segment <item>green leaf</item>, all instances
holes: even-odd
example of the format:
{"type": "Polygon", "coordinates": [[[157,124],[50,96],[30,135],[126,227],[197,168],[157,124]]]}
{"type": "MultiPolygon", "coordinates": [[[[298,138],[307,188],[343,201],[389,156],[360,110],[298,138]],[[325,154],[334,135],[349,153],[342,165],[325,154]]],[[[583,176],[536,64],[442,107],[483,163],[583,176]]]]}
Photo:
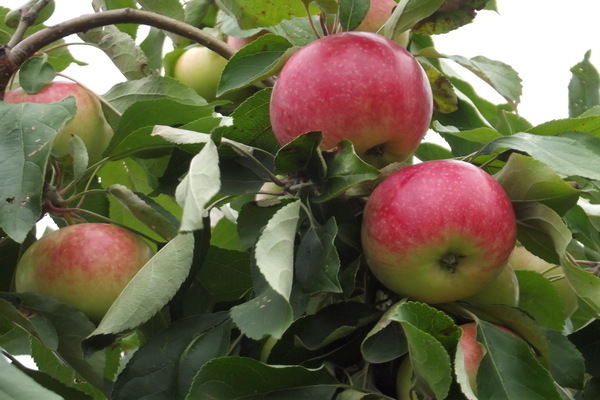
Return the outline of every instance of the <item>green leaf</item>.
{"type": "Polygon", "coordinates": [[[301,1],[296,1],[274,2],[270,0],[218,0],[219,8],[236,19],[240,28],[247,30],[248,29],[273,26],[285,19],[289,19],[294,16],[306,16],[306,10],[301,1]]]}
{"type": "Polygon", "coordinates": [[[468,130],[459,131],[454,128],[446,127],[434,122],[434,129],[447,141],[451,148],[452,152],[455,156],[464,156],[469,155],[482,149],[488,142],[504,137],[498,132],[491,128],[484,127],[468,130]]]}
{"type": "Polygon", "coordinates": [[[320,23],[319,16],[312,16],[310,21],[305,15],[304,17],[295,17],[281,21],[279,24],[270,28],[271,31],[283,37],[296,47],[301,47],[317,39],[313,30],[311,27],[316,26],[320,34],[323,32],[319,29],[320,23]],[[310,24],[311,19],[312,21],[312,26],[310,24]]]}
{"type": "Polygon", "coordinates": [[[220,184],[219,158],[216,146],[211,140],[207,140],[202,150],[191,161],[188,174],[182,180],[176,191],[176,197],[178,204],[183,208],[183,214],[180,229],[181,232],[187,232],[203,228],[203,219],[207,211],[206,207],[209,201],[219,192],[220,184]]]}
{"type": "Polygon", "coordinates": [[[596,319],[587,325],[582,329],[568,336],[568,340],[576,346],[578,353],[583,356],[585,363],[585,368],[586,372],[593,376],[600,376],[600,320],[596,319]]]}
{"type": "Polygon", "coordinates": [[[367,14],[371,5],[371,0],[339,0],[339,15],[340,23],[344,31],[351,31],[358,27],[367,14]]]}
{"type": "Polygon", "coordinates": [[[275,152],[280,146],[275,137],[271,127],[269,112],[269,104],[272,88],[266,88],[254,94],[236,108],[231,115],[234,123],[230,126],[223,126],[215,129],[215,133],[231,140],[250,146],[265,150],[271,153],[275,152]]]}
{"type": "Polygon", "coordinates": [[[29,400],[33,399],[56,400],[64,399],[57,394],[45,388],[37,383],[13,365],[11,365],[5,357],[0,357],[0,397],[12,400],[29,400]]]}
{"type": "Polygon", "coordinates": [[[255,244],[259,237],[257,233],[262,231],[268,222],[274,215],[278,211],[288,203],[284,202],[274,204],[267,207],[261,206],[254,202],[250,202],[243,205],[240,211],[237,222],[237,230],[242,246],[247,249],[254,247],[255,244]]]}
{"type": "Polygon", "coordinates": [[[331,160],[327,165],[327,172],[325,188],[320,194],[313,199],[316,202],[323,202],[329,200],[342,194],[350,188],[362,182],[371,181],[378,178],[380,174],[378,169],[366,163],[355,153],[354,148],[351,142],[347,140],[341,140],[339,152],[331,160]]]}
{"type": "Polygon", "coordinates": [[[86,146],[82,139],[78,135],[72,134],[68,142],[68,152],[71,156],[73,160],[73,177],[75,181],[79,181],[84,175],[86,171],[89,164],[89,154],[87,150],[86,146]]]}
{"type": "Polygon", "coordinates": [[[561,398],[548,371],[538,362],[528,345],[522,340],[484,321],[479,321],[477,329],[477,341],[482,344],[485,350],[485,354],[480,364],[477,375],[477,397],[482,400],[493,399],[501,399],[560,400],[561,398]]]}
{"type": "MultiPolygon", "coordinates": [[[[250,254],[244,252],[225,249],[211,246],[208,251],[205,261],[196,278],[197,282],[205,288],[207,293],[211,295],[215,302],[236,301],[252,289],[252,283],[250,271],[250,254]],[[222,279],[225,275],[228,279],[222,279]]],[[[214,238],[214,231],[211,238],[214,238]]]]}
{"type": "Polygon", "coordinates": [[[226,355],[230,344],[231,322],[226,311],[213,314],[200,314],[177,321],[158,334],[152,337],[134,353],[124,369],[119,375],[111,396],[116,400],[131,400],[149,397],[158,400],[184,399],[190,389],[194,377],[201,367],[212,359],[226,355]]]}
{"type": "Polygon", "coordinates": [[[564,215],[569,209],[576,205],[580,192],[567,183],[556,173],[543,163],[535,159],[514,152],[510,156],[505,166],[494,177],[503,187],[513,203],[524,203],[539,202],[551,208],[560,215],[564,215]]]}
{"type": "Polygon", "coordinates": [[[305,293],[322,293],[327,292],[338,293],[343,292],[338,279],[338,274],[340,267],[340,259],[334,244],[335,239],[337,235],[337,225],[334,218],[330,218],[325,225],[317,227],[311,227],[306,231],[296,252],[295,271],[295,277],[305,293]]]}
{"type": "Polygon", "coordinates": [[[517,276],[519,284],[519,308],[527,312],[543,327],[559,331],[563,330],[564,324],[564,308],[558,293],[556,289],[548,279],[539,273],[532,271],[525,271],[519,270],[515,272],[517,276]]]}
{"type": "Polygon", "coordinates": [[[578,389],[582,389],[584,384],[585,370],[585,363],[583,355],[571,341],[565,335],[560,332],[546,329],[545,333],[550,344],[551,356],[552,361],[550,371],[555,381],[563,387],[578,389]]]}
{"type": "Polygon", "coordinates": [[[179,0],[163,0],[159,1],[147,0],[137,0],[137,1],[143,9],[149,11],[164,15],[183,22],[185,16],[183,7],[179,0]]]}
{"type": "Polygon", "coordinates": [[[281,68],[290,55],[294,50],[292,45],[289,41],[282,37],[274,34],[267,34],[261,36],[234,54],[228,62],[223,70],[217,92],[218,96],[249,85],[276,74],[281,68]]]}
{"type": "Polygon", "coordinates": [[[411,29],[415,32],[422,35],[430,35],[447,33],[473,21],[476,15],[476,12],[484,7],[488,0],[470,0],[468,1],[457,1],[440,3],[439,9],[427,18],[425,18],[414,25],[411,29]]]}
{"type": "Polygon", "coordinates": [[[34,94],[39,92],[43,87],[54,79],[56,75],[56,71],[52,65],[48,61],[48,57],[44,55],[42,56],[29,58],[28,60],[23,63],[19,70],[19,83],[24,90],[29,94],[34,94]]]}
{"type": "Polygon", "coordinates": [[[600,115],[589,115],[585,114],[575,118],[560,119],[546,122],[531,128],[526,132],[543,136],[555,136],[562,133],[571,132],[583,132],[588,133],[595,137],[600,137],[600,115]]]}
{"type": "Polygon", "coordinates": [[[596,313],[596,319],[600,314],[600,278],[590,272],[586,271],[575,265],[567,258],[563,257],[560,264],[562,265],[565,275],[572,287],[579,297],[581,303],[581,300],[596,313]]]}
{"type": "Polygon", "coordinates": [[[529,203],[515,206],[515,212],[517,220],[517,236],[519,241],[531,252],[537,256],[553,264],[559,264],[561,257],[565,254],[567,246],[571,240],[571,233],[563,221],[558,214],[548,207],[540,203],[529,203]]]}
{"type": "Polygon", "coordinates": [[[419,160],[424,161],[439,160],[444,159],[448,159],[453,157],[452,153],[446,148],[435,143],[423,142],[418,147],[414,154],[419,160]]]}
{"type": "Polygon", "coordinates": [[[600,234],[593,224],[588,214],[579,206],[575,206],[568,211],[564,217],[568,227],[572,233],[574,239],[581,243],[592,252],[600,253],[600,234]]]}
{"type": "Polygon", "coordinates": [[[221,357],[213,360],[206,364],[196,376],[192,387],[186,399],[218,399],[239,400],[243,399],[256,400],[269,398],[274,399],[298,400],[305,399],[329,399],[335,391],[338,383],[325,368],[311,369],[300,366],[271,366],[249,358],[237,357],[221,357]]]}
{"type": "Polygon", "coordinates": [[[423,63],[421,64],[425,71],[431,85],[434,104],[434,109],[438,112],[445,114],[452,113],[458,109],[458,100],[457,95],[452,84],[448,78],[432,65],[428,63],[423,63]]]}
{"type": "Polygon", "coordinates": [[[301,171],[306,171],[311,179],[317,182],[322,182],[327,172],[327,167],[321,151],[319,147],[322,140],[322,134],[319,132],[308,132],[297,137],[289,143],[283,146],[277,153],[274,161],[275,169],[278,174],[284,174],[301,171]]]}
{"type": "Polygon", "coordinates": [[[597,70],[590,61],[591,53],[591,49],[585,53],[583,60],[571,68],[572,77],[569,83],[569,117],[577,117],[589,109],[600,104],[600,76],[597,70]]]}
{"type": "Polygon", "coordinates": [[[436,11],[445,0],[401,0],[389,19],[384,26],[383,32],[386,37],[391,38],[409,29],[419,21],[427,17],[428,17],[436,11]]]}
{"type": "Polygon", "coordinates": [[[188,275],[192,261],[194,242],[193,234],[188,233],[182,233],[169,242],[152,258],[142,268],[134,277],[115,301],[96,329],[88,336],[88,340],[94,336],[116,334],[138,326],[152,317],[171,299],[188,275]]]}
{"type": "Polygon", "coordinates": [[[5,102],[0,102],[0,130],[2,134],[0,138],[0,182],[0,226],[7,235],[17,242],[22,243],[27,235],[41,215],[42,207],[42,190],[47,164],[50,154],[52,142],[57,134],[76,113],[76,107],[74,97],[69,98],[50,104],[39,104],[31,103],[13,104],[5,102]]]}
{"type": "Polygon", "coordinates": [[[480,154],[490,154],[501,149],[512,149],[526,152],[534,158],[543,162],[559,174],[566,176],[580,176],[592,179],[600,179],[600,140],[584,133],[573,133],[569,135],[553,136],[542,136],[525,133],[520,133],[496,139],[481,149],[480,154]]]}

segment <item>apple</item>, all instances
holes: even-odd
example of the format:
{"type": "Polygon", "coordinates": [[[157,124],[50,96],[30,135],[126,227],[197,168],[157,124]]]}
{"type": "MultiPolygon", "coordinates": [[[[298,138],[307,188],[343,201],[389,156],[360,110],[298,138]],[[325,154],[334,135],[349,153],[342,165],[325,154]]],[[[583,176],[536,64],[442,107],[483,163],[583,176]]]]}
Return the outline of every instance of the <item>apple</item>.
{"type": "Polygon", "coordinates": [[[101,223],[82,223],[61,228],[44,236],[34,243],[25,251],[18,264],[15,274],[16,292],[32,292],[51,296],[80,310],[95,322],[100,320],[127,284],[152,256],[153,251],[141,238],[122,227],[101,223]]]}
{"type": "Polygon", "coordinates": [[[475,294],[463,300],[468,302],[484,304],[499,304],[513,307],[517,307],[519,302],[519,289],[518,280],[514,271],[513,268],[507,265],[502,270],[498,276],[491,283],[487,285],[481,290],[475,294]]]}
{"type": "Polygon", "coordinates": [[[508,262],[511,267],[516,270],[527,270],[537,272],[543,275],[551,281],[558,293],[563,305],[565,318],[570,317],[578,307],[578,297],[568,281],[564,276],[564,272],[562,267],[557,265],[551,264],[529,252],[525,247],[520,246],[516,246],[509,258],[508,262]]]}
{"type": "Polygon", "coordinates": [[[414,388],[413,378],[414,370],[409,356],[406,356],[402,361],[399,366],[397,371],[396,380],[396,396],[398,400],[418,400],[418,397],[413,388],[414,388]]]}
{"type": "Polygon", "coordinates": [[[259,37],[269,32],[268,31],[262,30],[255,34],[247,37],[242,37],[228,36],[226,42],[233,50],[237,52],[242,48],[255,40],[259,37]]]}
{"type": "Polygon", "coordinates": [[[185,50],[176,61],[173,72],[174,78],[189,86],[208,101],[213,101],[216,97],[216,93],[220,78],[227,62],[227,60],[220,55],[206,47],[201,46],[197,46],[185,50]]]}
{"type": "Polygon", "coordinates": [[[35,94],[29,94],[21,88],[12,89],[5,93],[4,101],[17,104],[26,102],[37,103],[49,103],[58,101],[73,95],[76,101],[77,111],[75,116],[58,134],[53,143],[53,151],[57,156],[62,158],[68,155],[69,149],[69,140],[72,134],[81,138],[87,149],[91,165],[100,160],[103,152],[107,148],[114,133],[104,116],[99,98],[82,86],[72,82],[55,81],[48,84],[35,94]]]}
{"type": "Polygon", "coordinates": [[[365,259],[372,272],[381,283],[398,294],[427,303],[441,303],[464,299],[477,293],[496,278],[506,264],[516,241],[516,221],[511,202],[501,186],[486,172],[467,162],[452,160],[436,160],[408,166],[388,176],[374,190],[367,200],[362,220],[361,237],[365,259]]]}
{"type": "MultiPolygon", "coordinates": [[[[371,0],[369,9],[365,17],[359,26],[355,29],[356,31],[379,32],[382,27],[390,17],[398,3],[393,0],[371,0]]],[[[409,31],[405,31],[396,35],[392,39],[406,49],[409,39],[409,31]]]]}
{"type": "Polygon", "coordinates": [[[343,138],[350,140],[359,156],[377,167],[405,160],[417,148],[428,129],[432,114],[432,97],[431,88],[423,69],[413,56],[398,44],[375,33],[363,32],[345,32],[324,37],[310,43],[299,50],[287,61],[279,75],[273,89],[270,105],[270,117],[273,130],[278,142],[285,145],[301,134],[311,131],[321,131],[323,135],[322,150],[335,149],[343,138]]]}

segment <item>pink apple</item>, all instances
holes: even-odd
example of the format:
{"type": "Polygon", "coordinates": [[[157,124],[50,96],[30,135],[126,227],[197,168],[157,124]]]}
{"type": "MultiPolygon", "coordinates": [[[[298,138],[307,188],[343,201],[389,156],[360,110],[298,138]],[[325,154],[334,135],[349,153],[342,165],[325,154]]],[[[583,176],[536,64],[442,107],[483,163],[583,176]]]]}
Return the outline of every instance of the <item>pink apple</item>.
{"type": "Polygon", "coordinates": [[[69,140],[72,134],[80,137],[86,146],[91,164],[100,160],[102,154],[107,147],[113,135],[113,131],[103,115],[101,104],[97,97],[82,86],[77,83],[56,81],[48,84],[38,93],[30,95],[21,88],[17,88],[6,92],[4,100],[14,104],[27,102],[38,103],[49,103],[61,100],[70,96],[75,97],[77,109],[75,117],[60,131],[53,144],[53,150],[58,157],[65,157],[69,150],[69,140]]]}
{"type": "Polygon", "coordinates": [[[323,135],[322,150],[334,149],[342,139],[350,140],[361,157],[377,166],[383,166],[391,162],[404,160],[411,155],[418,146],[428,129],[432,114],[432,95],[430,85],[421,66],[410,53],[396,43],[377,34],[365,32],[346,32],[320,38],[300,49],[288,60],[277,79],[271,98],[270,111],[271,124],[277,140],[284,145],[301,134],[311,131],[321,131],[323,135]]]}
{"type": "MultiPolygon", "coordinates": [[[[366,16],[361,23],[355,30],[358,31],[377,32],[382,33],[380,30],[390,17],[398,3],[393,0],[371,0],[369,9],[366,16]]],[[[392,39],[403,47],[406,48],[409,38],[409,31],[405,31],[392,38],[392,39]]]]}
{"type": "Polygon", "coordinates": [[[44,236],[30,246],[25,252],[19,262],[16,272],[16,291],[21,292],[33,292],[53,297],[74,307],[85,313],[91,319],[96,321],[100,320],[127,284],[152,256],[152,250],[142,239],[128,230],[114,225],[98,223],[84,223],[65,227],[44,236]]]}
{"type": "Polygon", "coordinates": [[[251,36],[246,37],[242,37],[228,36],[226,42],[231,48],[237,52],[242,48],[255,40],[259,37],[269,32],[268,31],[262,30],[257,33],[251,36]]]}
{"type": "Polygon", "coordinates": [[[452,160],[440,160],[426,162],[406,167],[392,174],[375,188],[368,200],[363,215],[361,236],[365,259],[372,272],[383,284],[396,293],[427,303],[442,303],[463,299],[475,294],[495,279],[504,267],[516,241],[516,220],[510,200],[500,185],[486,172],[469,163],[452,160]]]}

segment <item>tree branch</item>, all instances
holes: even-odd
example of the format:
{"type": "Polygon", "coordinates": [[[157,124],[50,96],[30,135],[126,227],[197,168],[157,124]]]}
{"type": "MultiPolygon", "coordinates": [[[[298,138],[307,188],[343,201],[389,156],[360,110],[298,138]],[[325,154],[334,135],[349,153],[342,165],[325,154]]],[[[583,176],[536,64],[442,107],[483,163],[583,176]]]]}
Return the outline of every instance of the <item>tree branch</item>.
{"type": "Polygon", "coordinates": [[[200,29],[166,16],[151,12],[126,8],[126,9],[111,10],[92,14],[87,14],[43,29],[22,40],[11,48],[7,46],[0,49],[0,98],[4,92],[10,78],[27,59],[44,47],[67,36],[99,27],[116,24],[140,24],[152,26],[162,30],[171,32],[194,41],[214,51],[227,59],[231,58],[234,52],[226,43],[204,32],[200,29]],[[2,50],[4,50],[5,56],[3,57],[2,50]]]}

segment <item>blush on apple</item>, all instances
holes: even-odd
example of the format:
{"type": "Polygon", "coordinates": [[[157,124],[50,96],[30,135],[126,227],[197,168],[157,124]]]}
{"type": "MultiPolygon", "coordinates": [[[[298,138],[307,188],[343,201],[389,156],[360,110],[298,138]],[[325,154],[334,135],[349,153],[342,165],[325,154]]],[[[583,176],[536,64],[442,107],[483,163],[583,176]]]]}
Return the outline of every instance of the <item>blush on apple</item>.
{"type": "Polygon", "coordinates": [[[53,150],[58,157],[65,157],[69,150],[69,140],[72,135],[77,135],[82,139],[87,149],[90,163],[94,163],[100,160],[102,154],[107,147],[113,135],[113,131],[106,120],[102,111],[101,104],[97,97],[82,86],[77,83],[56,81],[44,86],[37,94],[29,94],[21,88],[13,89],[5,93],[4,101],[17,104],[26,102],[39,103],[49,103],[58,101],[73,95],[76,101],[77,111],[75,116],[58,134],[53,144],[53,150]]]}
{"type": "Polygon", "coordinates": [[[504,267],[516,241],[516,220],[510,200],[500,185],[486,172],[469,163],[451,160],[439,160],[426,162],[406,167],[394,173],[382,181],[374,190],[368,200],[363,214],[361,238],[366,262],[375,276],[387,287],[398,294],[429,303],[442,303],[463,299],[475,294],[495,279],[504,267]]]}
{"type": "Polygon", "coordinates": [[[132,278],[152,256],[153,252],[143,240],[128,230],[114,225],[99,223],[83,223],[62,228],[44,236],[30,246],[20,259],[16,272],[16,292],[32,292],[51,296],[82,311],[92,320],[99,321],[132,278]]]}
{"type": "MultiPolygon", "coordinates": [[[[369,9],[366,16],[360,24],[355,30],[357,31],[378,32],[391,16],[394,10],[399,4],[393,0],[371,0],[369,9]]],[[[406,49],[409,39],[409,31],[405,31],[396,35],[391,39],[406,49]]]]}
{"type": "Polygon", "coordinates": [[[396,43],[377,34],[366,32],[345,32],[324,37],[308,44],[293,55],[284,66],[273,89],[270,106],[271,124],[277,140],[282,144],[287,144],[299,135],[311,131],[321,131],[323,135],[322,150],[334,149],[343,138],[352,142],[358,155],[375,166],[383,166],[392,162],[406,160],[419,145],[429,126],[433,108],[431,88],[423,68],[410,53],[396,43]]]}

